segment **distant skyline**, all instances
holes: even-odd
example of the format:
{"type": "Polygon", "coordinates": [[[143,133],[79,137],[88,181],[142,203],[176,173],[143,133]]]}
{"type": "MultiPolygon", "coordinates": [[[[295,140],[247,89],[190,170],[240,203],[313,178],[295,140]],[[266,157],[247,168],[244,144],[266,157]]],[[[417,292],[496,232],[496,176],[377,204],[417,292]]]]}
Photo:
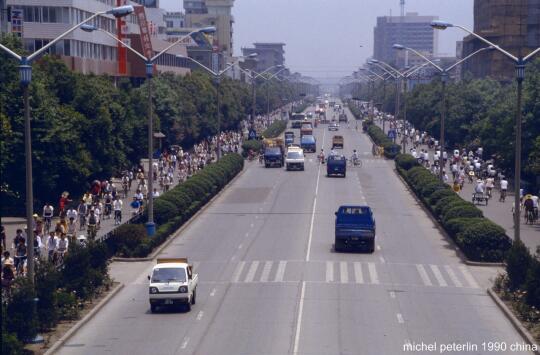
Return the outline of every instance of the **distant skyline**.
{"type": "MultiPolygon", "coordinates": [[[[319,78],[338,78],[349,74],[365,62],[373,53],[373,30],[378,16],[400,15],[399,0],[236,0],[233,10],[234,20],[234,55],[241,55],[241,47],[249,47],[255,42],[286,42],[285,51],[286,64],[293,71],[319,78]]],[[[416,12],[420,15],[433,15],[445,20],[473,28],[473,0],[406,0],[405,12],[416,12]]],[[[456,41],[463,39],[465,33],[457,29],[451,29],[439,32],[439,54],[455,56],[456,41]]],[[[170,11],[183,11],[183,0],[160,0],[160,6],[170,11]]]]}

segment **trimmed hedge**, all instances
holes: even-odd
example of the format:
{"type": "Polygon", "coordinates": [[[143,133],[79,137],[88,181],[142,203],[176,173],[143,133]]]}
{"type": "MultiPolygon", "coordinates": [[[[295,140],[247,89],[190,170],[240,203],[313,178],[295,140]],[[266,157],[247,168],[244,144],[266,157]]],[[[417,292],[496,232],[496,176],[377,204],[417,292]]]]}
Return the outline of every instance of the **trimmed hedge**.
{"type": "Polygon", "coordinates": [[[403,177],[418,197],[441,224],[458,246],[469,259],[474,261],[495,262],[503,262],[512,244],[510,239],[505,233],[504,229],[484,217],[482,211],[473,204],[462,199],[459,195],[452,191],[449,185],[443,183],[426,169],[418,164],[415,158],[407,154],[400,154],[395,157],[397,171],[403,177]]]}
{"type": "Polygon", "coordinates": [[[242,147],[242,156],[247,157],[249,150],[253,150],[254,152],[258,154],[263,148],[263,144],[261,140],[248,140],[243,142],[242,147]]]}
{"type": "Polygon", "coordinates": [[[386,136],[382,129],[374,124],[370,124],[368,127],[367,132],[375,143],[376,144],[384,148],[384,156],[390,159],[394,159],[400,153],[401,149],[400,145],[396,144],[386,136]]]}
{"type": "Polygon", "coordinates": [[[155,236],[148,238],[143,224],[123,225],[116,229],[112,237],[107,240],[107,245],[113,254],[128,257],[144,257],[151,253],[153,249],[160,245],[213,197],[244,168],[244,160],[239,154],[228,154],[216,163],[206,167],[187,181],[177,186],[155,199],[154,204],[154,219],[157,225],[155,236]]]}

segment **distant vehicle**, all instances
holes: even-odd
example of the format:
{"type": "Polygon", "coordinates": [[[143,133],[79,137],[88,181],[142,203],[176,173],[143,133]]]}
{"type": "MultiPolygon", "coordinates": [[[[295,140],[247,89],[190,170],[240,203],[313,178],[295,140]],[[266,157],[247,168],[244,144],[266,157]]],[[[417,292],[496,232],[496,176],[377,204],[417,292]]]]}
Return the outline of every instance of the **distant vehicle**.
{"type": "Polygon", "coordinates": [[[286,131],[284,134],[285,139],[285,143],[287,146],[294,143],[294,141],[295,135],[293,131],[286,131]]]}
{"type": "Polygon", "coordinates": [[[301,147],[304,151],[305,152],[316,152],[316,140],[314,136],[312,135],[302,135],[300,141],[301,139],[301,147]]]}
{"type": "Polygon", "coordinates": [[[306,115],[302,113],[296,113],[291,116],[291,128],[300,128],[302,124],[302,123],[306,121],[306,115]]]}
{"type": "Polygon", "coordinates": [[[335,224],[335,251],[342,251],[348,249],[364,249],[373,254],[375,247],[376,225],[372,210],[367,206],[349,205],[351,206],[340,206],[337,212],[335,212],[336,217],[335,224]]]}
{"type": "Polygon", "coordinates": [[[337,122],[333,122],[329,124],[328,129],[330,131],[338,131],[339,129],[339,124],[337,122]]]}
{"type": "Polygon", "coordinates": [[[304,122],[301,126],[300,131],[300,135],[301,137],[304,135],[312,135],[313,133],[313,127],[311,123],[312,122],[304,122]]]}
{"type": "Polygon", "coordinates": [[[347,161],[344,155],[330,155],[327,159],[327,176],[329,177],[333,175],[340,175],[344,177],[346,177],[346,163],[347,161]]]}
{"type": "Polygon", "coordinates": [[[337,135],[335,135],[332,139],[332,149],[339,148],[343,149],[344,145],[344,140],[343,136],[337,135]]]}
{"type": "Polygon", "coordinates": [[[313,116],[313,112],[309,111],[311,112],[307,112],[307,116],[308,118],[312,118],[313,116]]]}
{"type": "Polygon", "coordinates": [[[286,169],[287,171],[295,169],[298,170],[304,170],[304,164],[305,162],[304,153],[302,149],[297,147],[292,147],[292,146],[288,148],[287,154],[285,160],[286,169]]]}
{"type": "Polygon", "coordinates": [[[193,272],[192,265],[188,264],[187,258],[175,258],[159,259],[158,257],[157,262],[152,271],[152,275],[147,277],[150,281],[149,288],[149,300],[152,313],[156,312],[157,308],[161,306],[176,305],[184,305],[190,312],[191,306],[196,304],[196,294],[198,282],[198,275],[193,272]]]}
{"type": "Polygon", "coordinates": [[[339,115],[339,122],[347,122],[348,120],[347,115],[343,113],[339,115]]]}
{"type": "Polygon", "coordinates": [[[330,107],[334,107],[335,106],[335,102],[334,101],[330,101],[329,104],[330,107]]]}

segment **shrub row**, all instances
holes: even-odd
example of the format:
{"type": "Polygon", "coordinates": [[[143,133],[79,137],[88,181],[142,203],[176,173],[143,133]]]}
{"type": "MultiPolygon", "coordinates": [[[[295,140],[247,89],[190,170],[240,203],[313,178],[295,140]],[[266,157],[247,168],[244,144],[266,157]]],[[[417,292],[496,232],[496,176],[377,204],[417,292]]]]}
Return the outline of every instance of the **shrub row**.
{"type": "Polygon", "coordinates": [[[520,241],[515,241],[508,254],[506,260],[507,282],[507,287],[510,292],[520,291],[524,291],[525,297],[519,301],[527,303],[525,304],[540,310],[540,264],[539,255],[533,256],[525,245],[520,241]]]}
{"type": "Polygon", "coordinates": [[[93,299],[103,288],[108,288],[110,284],[107,271],[108,257],[106,246],[102,243],[90,243],[84,247],[75,243],[71,243],[62,268],[58,269],[48,262],[36,263],[34,288],[27,277],[18,277],[11,287],[11,294],[3,294],[2,307],[2,354],[12,354],[23,353],[23,344],[33,339],[38,332],[50,330],[62,320],[73,320],[78,317],[80,306],[83,302],[93,299]]]}
{"type": "Polygon", "coordinates": [[[495,262],[502,262],[511,246],[511,240],[505,233],[504,229],[483,216],[483,212],[473,204],[464,200],[450,188],[447,184],[442,182],[426,169],[418,164],[415,158],[407,154],[400,154],[395,159],[397,169],[418,197],[437,219],[467,257],[472,261],[495,262]]]}
{"type": "Polygon", "coordinates": [[[249,150],[254,150],[252,151],[258,154],[263,148],[263,145],[262,140],[248,140],[243,142],[242,147],[242,156],[247,157],[249,150]]]}
{"type": "Polygon", "coordinates": [[[201,208],[243,169],[244,160],[239,154],[228,154],[214,164],[208,166],[187,181],[178,185],[158,198],[154,202],[154,218],[158,227],[155,234],[152,238],[147,236],[145,227],[141,224],[129,224],[120,226],[106,242],[109,248],[113,254],[125,257],[144,257],[151,253],[153,249],[162,244],[168,237],[201,208]]]}
{"type": "Polygon", "coordinates": [[[276,120],[278,121],[274,121],[262,134],[262,138],[274,138],[279,136],[280,134],[284,132],[287,127],[287,121],[283,120],[276,120]]]}
{"type": "Polygon", "coordinates": [[[401,151],[401,146],[392,142],[385,134],[381,128],[371,122],[371,124],[368,123],[367,132],[376,145],[384,147],[384,156],[390,159],[394,159],[401,151]]]}

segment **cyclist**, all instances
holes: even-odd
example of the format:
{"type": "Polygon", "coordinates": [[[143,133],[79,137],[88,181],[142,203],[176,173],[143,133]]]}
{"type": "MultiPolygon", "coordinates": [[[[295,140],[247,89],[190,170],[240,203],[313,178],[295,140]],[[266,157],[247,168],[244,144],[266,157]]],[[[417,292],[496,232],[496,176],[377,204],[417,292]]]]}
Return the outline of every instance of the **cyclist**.
{"type": "Polygon", "coordinates": [[[49,261],[52,262],[54,261],[54,257],[57,249],[58,242],[58,238],[55,234],[55,232],[50,232],[46,242],[46,247],[49,261]]]}
{"type": "Polygon", "coordinates": [[[88,209],[88,208],[84,200],[83,201],[82,199],[77,208],[77,213],[78,213],[80,225],[79,226],[79,230],[82,230],[84,227],[86,223],[86,217],[88,209]]]}
{"type": "Polygon", "coordinates": [[[324,149],[321,149],[319,156],[320,157],[318,157],[321,164],[324,164],[325,160],[325,156],[324,149]]]}
{"type": "Polygon", "coordinates": [[[99,219],[98,215],[96,215],[94,210],[92,209],[91,208],[90,213],[88,219],[88,227],[87,231],[88,237],[90,240],[94,240],[96,236],[97,230],[97,226],[99,222],[99,219]]]}
{"type": "Polygon", "coordinates": [[[69,245],[69,240],[67,239],[65,234],[60,234],[60,238],[58,241],[57,256],[56,260],[58,265],[62,264],[66,253],[67,253],[69,245]]]}
{"type": "Polygon", "coordinates": [[[113,203],[114,215],[115,225],[117,225],[121,223],[122,219],[122,208],[123,202],[117,196],[113,203]]]}
{"type": "Polygon", "coordinates": [[[54,208],[48,201],[43,208],[43,218],[45,221],[45,228],[48,233],[49,231],[51,226],[53,214],[54,212],[54,208]]]}
{"type": "Polygon", "coordinates": [[[506,195],[508,186],[508,182],[504,176],[502,176],[500,182],[500,188],[501,188],[499,201],[501,202],[505,202],[506,195]]]}
{"type": "Polygon", "coordinates": [[[74,221],[77,221],[78,214],[77,210],[76,210],[72,207],[68,209],[66,213],[66,217],[68,221],[69,221],[72,217],[74,221]]]}
{"type": "Polygon", "coordinates": [[[76,223],[76,219],[72,217],[68,219],[70,220],[69,221],[67,227],[67,236],[69,240],[74,240],[76,236],[77,228],[76,223]]]}
{"type": "Polygon", "coordinates": [[[112,206],[113,198],[110,192],[105,195],[104,201],[105,199],[105,205],[104,218],[110,219],[112,211],[112,206]]]}
{"type": "Polygon", "coordinates": [[[27,255],[27,250],[26,243],[24,242],[19,242],[16,248],[14,257],[15,267],[17,275],[23,275],[24,271],[24,265],[26,261],[27,255]]]}
{"type": "Polygon", "coordinates": [[[129,186],[130,180],[127,174],[122,177],[122,181],[123,197],[125,198],[127,197],[129,190],[129,186]]]}
{"type": "Polygon", "coordinates": [[[528,194],[524,197],[524,199],[523,206],[525,210],[525,221],[526,223],[530,223],[532,224],[534,220],[534,203],[532,199],[532,195],[528,194]]]}
{"type": "Polygon", "coordinates": [[[492,194],[492,191],[494,187],[494,179],[491,177],[487,177],[486,180],[486,184],[485,184],[488,197],[491,198],[492,194]]]}
{"type": "Polygon", "coordinates": [[[352,161],[354,166],[360,165],[359,164],[359,158],[358,154],[356,150],[353,150],[353,154],[351,158],[351,162],[352,161]]]}

